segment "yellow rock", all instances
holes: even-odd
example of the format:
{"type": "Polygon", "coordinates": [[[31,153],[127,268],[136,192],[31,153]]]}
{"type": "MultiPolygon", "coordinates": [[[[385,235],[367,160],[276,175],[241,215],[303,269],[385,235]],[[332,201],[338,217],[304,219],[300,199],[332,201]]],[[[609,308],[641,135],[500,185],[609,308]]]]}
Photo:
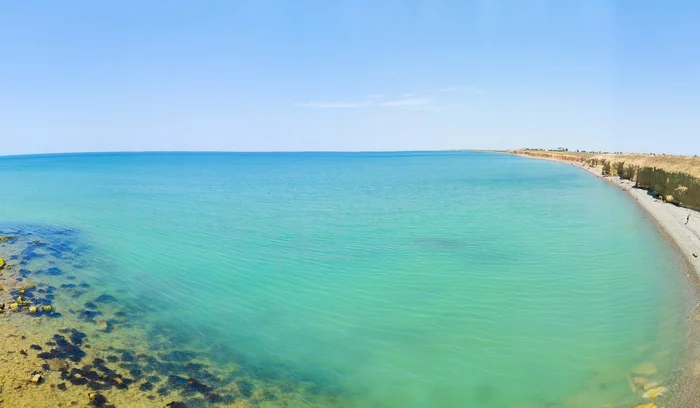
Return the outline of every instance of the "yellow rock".
{"type": "Polygon", "coordinates": [[[5,265],[5,260],[2,258],[0,258],[0,269],[2,269],[5,265]]]}
{"type": "Polygon", "coordinates": [[[649,382],[643,386],[644,390],[645,391],[649,391],[650,389],[658,387],[660,384],[657,382],[649,382]]]}
{"type": "Polygon", "coordinates": [[[657,398],[658,396],[662,394],[666,391],[666,387],[659,387],[648,390],[643,395],[644,398],[653,399],[657,398]]]}
{"type": "Polygon", "coordinates": [[[12,303],[9,305],[11,310],[18,310],[19,306],[18,303],[12,303]]]}
{"type": "Polygon", "coordinates": [[[19,293],[23,295],[26,293],[26,290],[23,288],[19,290],[19,293]]]}
{"type": "Polygon", "coordinates": [[[658,408],[656,407],[658,406],[653,403],[646,403],[644,404],[640,404],[633,407],[635,408],[658,408]]]}
{"type": "Polygon", "coordinates": [[[50,305],[45,305],[44,307],[43,305],[43,310],[46,311],[50,311],[52,310],[52,306],[50,305]]]}
{"type": "Polygon", "coordinates": [[[30,306],[28,310],[28,311],[30,311],[28,312],[33,314],[37,312],[37,307],[35,306],[30,306]]]}

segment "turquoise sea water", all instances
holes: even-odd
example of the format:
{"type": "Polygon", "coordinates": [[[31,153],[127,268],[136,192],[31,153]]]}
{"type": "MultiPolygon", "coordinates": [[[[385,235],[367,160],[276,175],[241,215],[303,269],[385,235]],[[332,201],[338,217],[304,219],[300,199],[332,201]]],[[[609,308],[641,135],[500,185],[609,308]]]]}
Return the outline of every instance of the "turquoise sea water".
{"type": "Polygon", "coordinates": [[[135,338],[143,333],[175,349],[198,350],[221,372],[236,371],[257,383],[285,390],[286,396],[261,405],[391,407],[505,407],[554,404],[567,407],[625,406],[639,400],[629,389],[627,377],[637,364],[652,361],[659,369],[659,379],[668,378],[678,362],[685,329],[681,261],[638,207],[619,190],[572,166],[499,154],[464,152],[431,153],[101,154],[11,157],[0,158],[0,228],[66,229],[78,235],[87,266],[70,272],[92,285],[88,292],[57,300],[57,307],[75,307],[103,292],[126,305],[135,338]]]}

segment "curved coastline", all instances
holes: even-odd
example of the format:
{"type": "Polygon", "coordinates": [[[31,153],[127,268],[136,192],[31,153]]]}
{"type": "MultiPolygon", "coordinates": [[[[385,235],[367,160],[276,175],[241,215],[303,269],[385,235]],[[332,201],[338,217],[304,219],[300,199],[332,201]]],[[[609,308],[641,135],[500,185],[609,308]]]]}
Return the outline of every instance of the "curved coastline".
{"type": "Polygon", "coordinates": [[[581,163],[558,159],[517,154],[522,157],[560,162],[573,165],[587,171],[599,178],[626,191],[650,217],[661,231],[667,236],[683,256],[698,277],[700,278],[700,211],[681,207],[656,199],[645,190],[636,188],[634,182],[615,176],[605,176],[600,168],[592,167],[581,163]],[[685,222],[686,218],[690,213],[690,220],[686,226],[685,222]]]}
{"type": "MultiPolygon", "coordinates": [[[[55,319],[42,311],[34,313],[23,307],[8,312],[2,317],[7,326],[5,341],[8,357],[0,372],[0,383],[5,389],[0,396],[8,406],[45,406],[49,404],[104,406],[203,407],[210,401],[222,401],[216,406],[248,407],[298,403],[290,406],[310,406],[309,397],[320,406],[357,406],[347,401],[345,393],[333,394],[332,383],[278,381],[275,372],[262,371],[256,360],[251,363],[227,350],[232,362],[230,367],[209,366],[205,355],[223,357],[219,347],[216,354],[189,347],[187,341],[172,343],[162,334],[176,331],[159,329],[134,337],[135,326],[141,326],[141,307],[124,309],[114,302],[98,302],[106,294],[114,294],[129,307],[132,303],[101,287],[98,280],[90,279],[91,261],[97,261],[102,274],[111,270],[89,250],[80,248],[91,241],[79,239],[88,229],[70,226],[55,228],[46,225],[39,237],[23,234],[15,228],[0,231],[0,235],[16,236],[0,244],[0,257],[4,256],[10,266],[1,277],[6,290],[0,294],[5,302],[14,302],[20,295],[35,304],[52,303],[54,312],[64,314],[62,319],[55,319]],[[45,260],[66,273],[51,270],[45,260]],[[100,404],[93,402],[99,393],[104,398],[100,404]],[[35,383],[31,380],[38,373],[44,376],[35,383]],[[56,303],[48,297],[55,288],[56,303]],[[37,238],[46,246],[35,248],[37,238]],[[122,386],[133,381],[127,390],[122,386]],[[49,251],[45,257],[42,247],[49,251]]],[[[665,357],[670,343],[661,341],[658,359],[646,350],[638,351],[644,370],[659,369],[659,374],[647,376],[671,389],[671,371],[679,365],[675,352],[672,363],[665,357]]],[[[597,394],[583,390],[560,403],[539,398],[526,406],[540,408],[549,407],[634,406],[634,403],[598,404],[597,394]]],[[[643,307],[645,303],[658,304],[644,296],[661,292],[652,284],[651,289],[638,296],[627,292],[626,298],[636,300],[624,322],[634,320],[649,333],[658,329],[647,319],[656,311],[643,307]]],[[[618,377],[605,369],[590,378],[588,388],[614,388],[626,396],[636,394],[642,402],[641,392],[628,393],[626,376],[632,366],[631,362],[618,377]]],[[[680,269],[677,255],[667,249],[650,224],[643,222],[643,236],[653,237],[654,243],[668,255],[661,264],[672,261],[674,266],[665,271],[672,276],[680,269]]],[[[609,292],[611,301],[601,310],[614,310],[628,279],[616,279],[621,284],[609,292]]],[[[615,199],[618,204],[629,204],[616,191],[589,179],[587,184],[615,199]]],[[[422,245],[453,251],[459,240],[426,240],[422,245]]],[[[607,220],[628,218],[620,211],[612,211],[616,215],[586,224],[596,229],[607,220]]],[[[613,248],[623,251],[629,240],[619,245],[601,244],[591,255],[613,248]]],[[[546,164],[540,168],[552,167],[539,179],[546,183],[561,170],[546,164]]],[[[581,191],[574,191],[571,196],[584,208],[590,204],[581,191]]],[[[632,332],[616,325],[611,331],[620,337],[633,337],[632,332]]],[[[660,257],[652,251],[637,257],[651,263],[660,257]]],[[[682,334],[672,337],[674,351],[682,350],[682,334]]],[[[654,282],[663,283],[656,270],[649,270],[654,282]]],[[[512,193],[508,178],[504,178],[503,190],[512,193]]],[[[619,270],[625,263],[611,269],[611,275],[619,277],[619,270]]],[[[647,221],[634,211],[632,222],[647,221]]],[[[535,219],[555,220],[533,211],[535,219]]],[[[546,194],[540,195],[543,207],[550,204],[546,194]]],[[[644,270],[643,265],[637,263],[627,271],[644,270]]],[[[666,402],[672,393],[668,392],[658,400],[666,402]]],[[[603,291],[599,281],[592,294],[603,291]]],[[[524,263],[522,257],[514,257],[514,263],[524,263]]],[[[674,317],[684,316],[676,306],[674,317]]],[[[633,205],[624,205],[625,211],[634,210],[633,205]]],[[[675,288],[685,283],[679,276],[675,288]]],[[[554,293],[569,289],[561,286],[554,293]]],[[[575,179],[585,179],[589,176],[580,175],[575,179]]],[[[550,388],[554,388],[550,381],[544,381],[550,388]]],[[[523,404],[506,405],[513,408],[523,404]]],[[[564,264],[571,260],[562,258],[564,264]]]]}
{"type": "Polygon", "coordinates": [[[515,153],[514,154],[523,158],[553,161],[571,165],[582,169],[602,180],[623,190],[640,206],[673,248],[679,253],[687,269],[684,273],[694,292],[687,311],[689,324],[683,352],[685,362],[678,369],[673,382],[669,387],[672,393],[668,401],[672,407],[681,408],[696,407],[700,396],[700,326],[700,211],[681,207],[655,198],[646,190],[637,188],[634,182],[615,176],[605,176],[601,168],[593,167],[581,162],[555,158],[515,153]],[[689,223],[685,223],[689,214],[689,223]]]}

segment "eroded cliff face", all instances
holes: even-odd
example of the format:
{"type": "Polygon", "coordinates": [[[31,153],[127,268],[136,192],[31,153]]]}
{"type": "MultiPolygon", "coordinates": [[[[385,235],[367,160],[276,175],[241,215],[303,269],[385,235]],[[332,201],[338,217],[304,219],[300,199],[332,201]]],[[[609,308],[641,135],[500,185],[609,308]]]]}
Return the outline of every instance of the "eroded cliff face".
{"type": "Polygon", "coordinates": [[[534,157],[568,161],[595,167],[602,168],[603,175],[610,176],[617,176],[635,182],[637,187],[645,189],[667,201],[689,209],[700,210],[700,177],[695,176],[700,172],[700,158],[696,158],[677,156],[668,156],[604,154],[578,153],[520,150],[515,153],[534,157]]]}
{"type": "Polygon", "coordinates": [[[700,210],[700,179],[694,177],[686,173],[666,171],[665,169],[653,167],[644,167],[636,165],[628,165],[622,161],[618,162],[605,160],[603,163],[603,175],[609,175],[616,176],[636,182],[636,187],[645,189],[669,202],[685,207],[697,210],[700,210]]]}

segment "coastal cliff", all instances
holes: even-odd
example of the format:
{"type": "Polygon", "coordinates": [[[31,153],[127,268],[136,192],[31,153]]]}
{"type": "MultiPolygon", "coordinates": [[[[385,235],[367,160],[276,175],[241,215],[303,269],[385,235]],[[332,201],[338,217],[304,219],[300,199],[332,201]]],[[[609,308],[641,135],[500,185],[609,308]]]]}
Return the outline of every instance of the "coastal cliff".
{"type": "Polygon", "coordinates": [[[539,158],[571,162],[592,167],[601,168],[603,176],[615,176],[635,182],[638,188],[644,189],[668,202],[690,209],[700,210],[700,157],[661,155],[639,154],[617,154],[534,150],[515,150],[515,154],[539,158]]]}

